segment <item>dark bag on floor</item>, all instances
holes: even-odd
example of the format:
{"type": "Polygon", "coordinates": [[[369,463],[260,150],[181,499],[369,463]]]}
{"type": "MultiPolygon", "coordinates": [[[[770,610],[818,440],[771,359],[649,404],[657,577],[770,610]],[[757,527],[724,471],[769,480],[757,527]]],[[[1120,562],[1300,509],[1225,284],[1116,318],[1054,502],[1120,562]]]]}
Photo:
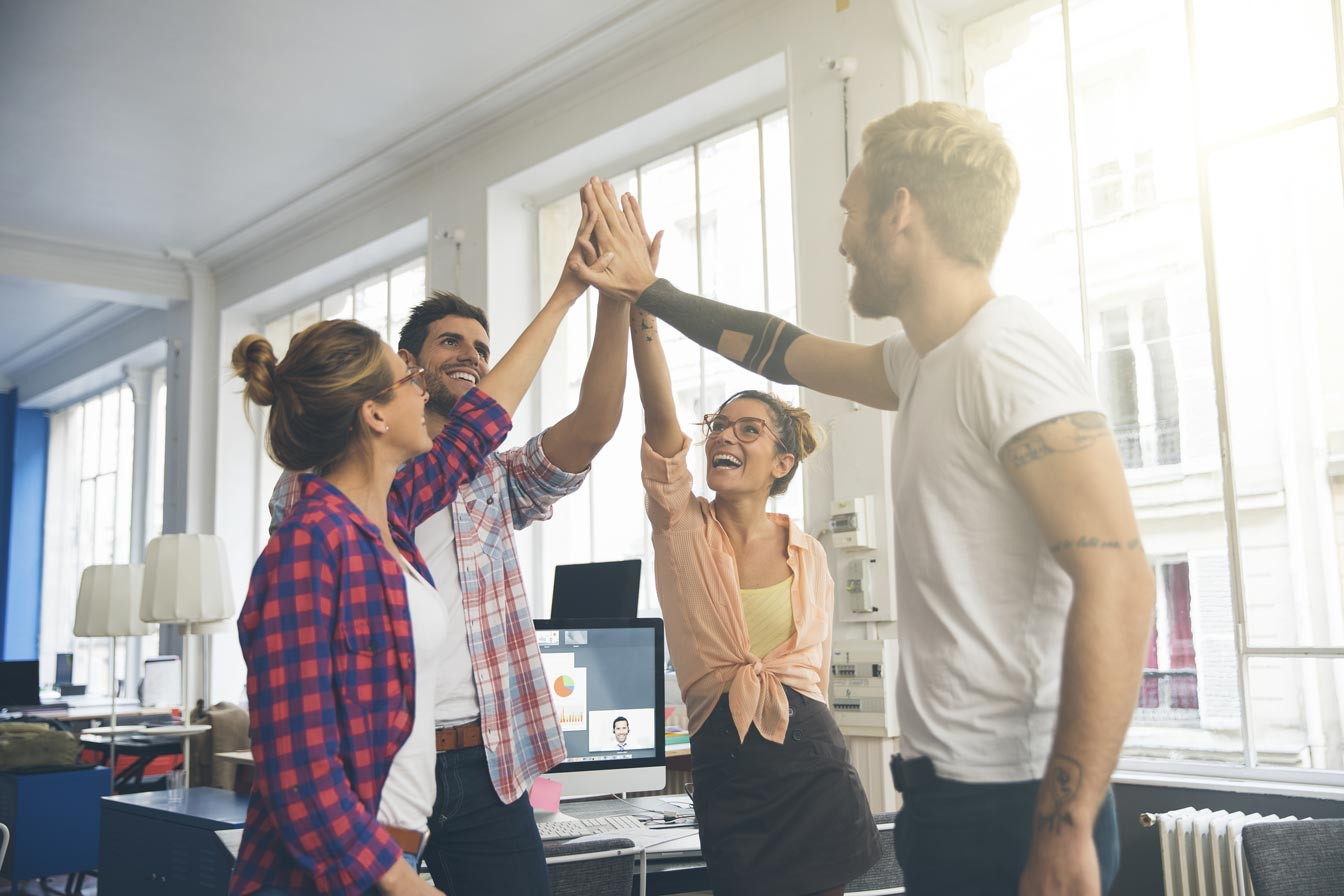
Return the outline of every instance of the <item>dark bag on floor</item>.
{"type": "Polygon", "coordinates": [[[71,734],[43,722],[0,721],[0,771],[45,766],[67,766],[75,764],[79,745],[77,739],[71,734]]]}

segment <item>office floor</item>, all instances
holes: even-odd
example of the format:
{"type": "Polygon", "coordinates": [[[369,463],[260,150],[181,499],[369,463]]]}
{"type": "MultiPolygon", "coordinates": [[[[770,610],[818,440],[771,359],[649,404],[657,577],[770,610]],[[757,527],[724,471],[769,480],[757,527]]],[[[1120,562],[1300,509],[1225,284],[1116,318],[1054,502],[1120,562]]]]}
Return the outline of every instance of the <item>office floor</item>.
{"type": "MultiPolygon", "coordinates": [[[[35,880],[24,881],[21,889],[14,889],[13,884],[6,880],[0,879],[0,896],[51,896],[51,894],[65,894],[69,879],[67,875],[57,875],[45,879],[46,889],[43,888],[41,881],[35,880]]],[[[82,888],[77,892],[86,896],[97,896],[97,879],[93,877],[86,877],[82,888]]]]}

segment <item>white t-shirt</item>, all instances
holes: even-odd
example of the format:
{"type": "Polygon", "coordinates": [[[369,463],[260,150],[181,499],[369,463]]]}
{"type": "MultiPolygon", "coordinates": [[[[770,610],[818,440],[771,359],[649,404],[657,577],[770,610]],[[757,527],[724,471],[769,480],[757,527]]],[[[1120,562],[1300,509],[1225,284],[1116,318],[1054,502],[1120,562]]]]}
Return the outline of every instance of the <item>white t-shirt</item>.
{"type": "Polygon", "coordinates": [[[436,752],[433,709],[436,701],[434,668],[448,635],[447,621],[442,602],[435,590],[408,562],[399,557],[405,579],[417,669],[413,726],[409,736],[393,759],[382,794],[378,817],[380,823],[421,831],[426,830],[428,819],[433,810],[437,786],[435,774],[436,752]]]}
{"type": "Polygon", "coordinates": [[[472,663],[467,640],[467,631],[452,522],[453,508],[449,506],[424,521],[415,531],[414,538],[432,576],[446,614],[447,636],[436,666],[436,699],[432,715],[437,725],[458,724],[480,717],[480,710],[472,663]]]}
{"type": "Polygon", "coordinates": [[[902,755],[930,757],[939,776],[967,782],[998,782],[1040,778],[1049,756],[1058,707],[1065,620],[1073,595],[1072,583],[1050,553],[1033,514],[998,459],[1001,448],[1015,436],[1037,424],[1066,414],[1101,411],[1087,369],[1075,350],[1033,307],[1017,297],[998,297],[989,301],[961,330],[920,359],[903,333],[889,339],[884,346],[888,381],[901,401],[893,432],[892,460],[899,655],[897,695],[902,755]]]}

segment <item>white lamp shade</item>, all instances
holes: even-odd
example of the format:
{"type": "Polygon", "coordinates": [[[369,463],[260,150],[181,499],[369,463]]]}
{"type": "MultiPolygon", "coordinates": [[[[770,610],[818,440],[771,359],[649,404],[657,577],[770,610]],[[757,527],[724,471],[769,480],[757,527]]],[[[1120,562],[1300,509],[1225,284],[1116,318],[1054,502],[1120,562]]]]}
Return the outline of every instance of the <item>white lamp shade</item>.
{"type": "Polygon", "coordinates": [[[147,546],[143,588],[139,611],[141,619],[147,622],[192,622],[228,619],[234,615],[234,604],[223,538],[214,535],[176,534],[157,537],[147,546]]]}
{"type": "Polygon", "coordinates": [[[133,564],[90,565],[82,573],[77,600],[73,634],[80,637],[111,637],[144,635],[150,633],[151,627],[141,620],[139,613],[144,566],[133,564]]]}

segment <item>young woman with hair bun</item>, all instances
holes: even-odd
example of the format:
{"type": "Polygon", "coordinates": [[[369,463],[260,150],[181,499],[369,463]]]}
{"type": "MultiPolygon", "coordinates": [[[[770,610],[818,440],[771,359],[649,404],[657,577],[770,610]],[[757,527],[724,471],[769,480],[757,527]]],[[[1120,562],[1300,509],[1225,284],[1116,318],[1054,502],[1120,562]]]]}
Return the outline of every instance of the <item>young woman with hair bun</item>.
{"type": "MultiPolygon", "coordinates": [[[[736,393],[703,419],[706,481],[714,500],[696,497],[687,461],[692,442],[678,424],[669,371],[653,316],[632,307],[634,357],[645,421],[641,470],[653,532],[655,578],[671,656],[688,710],[699,837],[714,892],[723,896],[834,896],[878,859],[880,848],[867,800],[827,703],[834,589],[822,546],[785,515],[766,512],[768,498],[785,493],[801,461],[818,449],[818,434],[809,414],[769,393],[751,390],[736,393]]],[[[627,195],[625,216],[644,229],[636,201],[627,195]]],[[[655,262],[659,243],[644,236],[655,262]]],[[[585,202],[596,199],[591,187],[585,187],[585,202]]]]}
{"type": "Polygon", "coordinates": [[[407,845],[378,820],[380,797],[394,759],[403,746],[428,736],[428,787],[433,792],[433,717],[416,711],[416,668],[410,608],[434,585],[411,534],[419,523],[446,506],[508,434],[512,414],[532,380],[565,314],[584,289],[565,277],[551,298],[507,354],[454,404],[447,426],[432,440],[425,428],[426,389],[421,368],[411,366],[374,331],[352,320],[324,321],[299,332],[279,362],[269,341],[256,334],[243,338],[233,350],[233,370],[245,381],[244,402],[270,407],[265,436],[270,455],[286,469],[315,471],[301,476],[301,499],[269,541],[254,568],[238,626],[247,675],[252,748],[257,770],[230,894],[439,894],[401,859],[407,845]]]}

